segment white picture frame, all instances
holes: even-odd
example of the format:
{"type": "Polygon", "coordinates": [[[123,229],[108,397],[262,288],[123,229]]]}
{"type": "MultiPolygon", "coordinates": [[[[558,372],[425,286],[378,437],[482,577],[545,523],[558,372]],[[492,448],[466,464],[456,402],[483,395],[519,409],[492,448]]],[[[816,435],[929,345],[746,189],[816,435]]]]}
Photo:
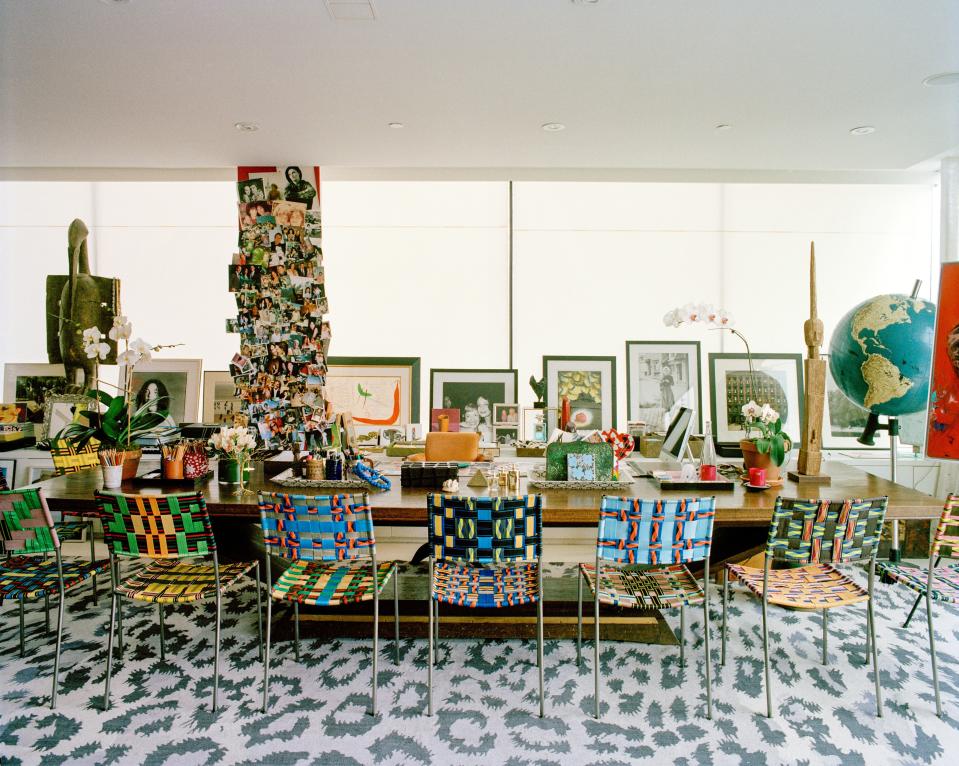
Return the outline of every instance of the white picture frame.
{"type": "Polygon", "coordinates": [[[516,369],[468,369],[432,368],[430,372],[430,409],[456,409],[460,411],[459,431],[478,432],[481,437],[481,444],[495,445],[495,427],[493,423],[493,404],[517,401],[518,376],[516,369]]]}
{"type": "Polygon", "coordinates": [[[589,432],[595,430],[607,430],[616,426],[616,358],[612,356],[543,356],[543,371],[546,387],[546,408],[558,408],[565,390],[571,385],[570,380],[576,373],[586,373],[599,376],[598,389],[593,397],[598,396],[599,401],[580,399],[571,399],[572,415],[573,422],[578,431],[589,432]]]}
{"type": "Polygon", "coordinates": [[[129,367],[123,367],[122,380],[123,389],[131,388],[134,406],[149,394],[148,386],[155,381],[161,384],[160,397],[164,396],[164,388],[169,398],[168,410],[170,418],[178,424],[198,422],[199,404],[202,373],[202,359],[152,359],[138,363],[132,369],[132,379],[129,367]]]}
{"type": "Polygon", "coordinates": [[[238,414],[244,414],[244,404],[241,398],[232,393],[237,388],[230,371],[203,371],[202,423],[232,426],[234,422],[233,415],[238,414]],[[231,393],[230,397],[222,395],[227,387],[231,393]]]}

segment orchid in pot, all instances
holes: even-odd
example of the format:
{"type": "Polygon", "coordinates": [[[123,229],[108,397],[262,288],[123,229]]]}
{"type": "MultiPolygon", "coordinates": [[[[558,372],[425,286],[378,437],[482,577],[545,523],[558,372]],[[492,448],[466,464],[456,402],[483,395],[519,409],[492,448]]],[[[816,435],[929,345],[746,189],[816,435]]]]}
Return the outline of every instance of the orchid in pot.
{"type": "Polygon", "coordinates": [[[218,467],[218,479],[220,483],[238,485],[238,492],[241,494],[247,491],[244,484],[249,468],[252,454],[256,446],[255,436],[245,427],[237,426],[233,427],[222,427],[208,440],[219,458],[218,467]]]}

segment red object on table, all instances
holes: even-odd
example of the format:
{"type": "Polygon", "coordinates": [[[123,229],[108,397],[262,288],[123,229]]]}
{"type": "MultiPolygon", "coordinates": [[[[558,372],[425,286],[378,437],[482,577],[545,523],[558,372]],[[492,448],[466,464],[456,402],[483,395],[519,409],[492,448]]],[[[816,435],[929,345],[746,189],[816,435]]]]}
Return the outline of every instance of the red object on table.
{"type": "Polygon", "coordinates": [[[704,464],[700,466],[700,480],[705,481],[715,481],[717,478],[717,469],[716,465],[704,464]]]}
{"type": "Polygon", "coordinates": [[[752,486],[766,486],[766,471],[762,468],[753,467],[749,469],[749,484],[752,486]]]}
{"type": "Polygon", "coordinates": [[[564,396],[561,401],[559,421],[558,425],[559,429],[565,431],[571,420],[571,405],[568,397],[564,396]]]}

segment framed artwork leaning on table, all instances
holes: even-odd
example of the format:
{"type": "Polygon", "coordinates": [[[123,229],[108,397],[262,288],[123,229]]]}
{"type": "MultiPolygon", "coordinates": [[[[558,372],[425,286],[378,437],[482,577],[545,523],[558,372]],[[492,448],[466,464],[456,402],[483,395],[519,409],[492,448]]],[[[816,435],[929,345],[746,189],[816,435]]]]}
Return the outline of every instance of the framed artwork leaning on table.
{"type": "Polygon", "coordinates": [[[459,413],[458,431],[479,432],[481,443],[492,444],[496,442],[494,415],[494,404],[515,401],[517,396],[517,371],[513,369],[430,369],[430,401],[432,409],[456,409],[459,413]]]}
{"type": "Polygon", "coordinates": [[[680,407],[687,407],[695,411],[694,429],[701,434],[703,424],[700,343],[696,341],[681,342],[665,341],[626,341],[627,416],[629,422],[643,421],[655,431],[672,421],[680,407]]]}
{"type": "Polygon", "coordinates": [[[546,408],[558,408],[564,396],[570,400],[572,421],[577,431],[605,430],[614,427],[616,423],[616,358],[612,356],[543,356],[543,372],[546,388],[546,408]]]}
{"type": "Polygon", "coordinates": [[[325,387],[327,401],[331,402],[335,413],[351,413],[358,434],[381,430],[386,427],[400,428],[412,423],[418,423],[420,416],[420,357],[328,357],[325,387]]]}

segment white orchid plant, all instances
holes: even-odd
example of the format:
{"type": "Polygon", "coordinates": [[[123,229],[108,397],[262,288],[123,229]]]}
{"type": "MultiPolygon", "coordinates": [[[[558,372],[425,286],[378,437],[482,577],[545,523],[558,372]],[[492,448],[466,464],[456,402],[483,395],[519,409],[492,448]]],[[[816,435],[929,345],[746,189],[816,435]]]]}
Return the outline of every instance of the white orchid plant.
{"type": "Polygon", "coordinates": [[[222,427],[209,439],[209,443],[218,454],[230,459],[241,461],[249,458],[256,446],[256,440],[254,436],[247,428],[237,426],[233,427],[222,427]]]}
{"type": "Polygon", "coordinates": [[[742,407],[743,420],[748,438],[752,438],[759,453],[770,454],[770,458],[775,465],[780,466],[785,462],[785,457],[788,450],[787,445],[792,446],[789,437],[783,432],[780,414],[767,403],[761,406],[752,400],[742,407]],[[759,431],[759,435],[755,437],[749,437],[753,430],[759,431]]]}

